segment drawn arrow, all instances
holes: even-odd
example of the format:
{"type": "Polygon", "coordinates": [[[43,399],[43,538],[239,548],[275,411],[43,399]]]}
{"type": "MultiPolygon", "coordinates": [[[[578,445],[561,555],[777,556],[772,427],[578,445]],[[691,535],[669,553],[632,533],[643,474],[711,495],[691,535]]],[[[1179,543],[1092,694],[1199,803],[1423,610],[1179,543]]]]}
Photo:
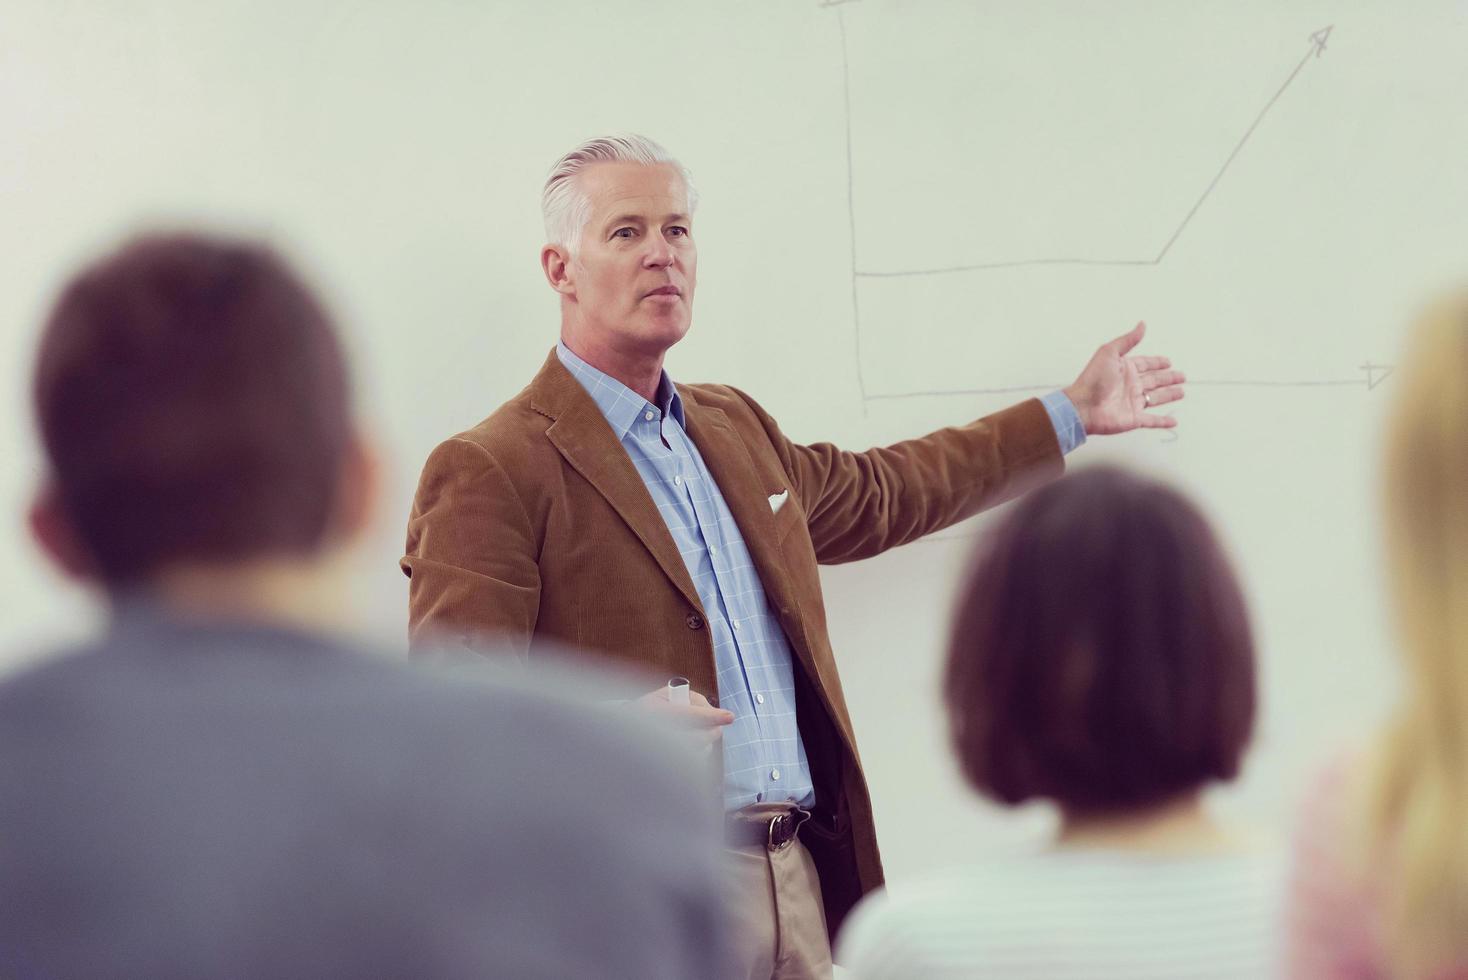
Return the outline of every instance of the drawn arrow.
{"type": "Polygon", "coordinates": [[[1359,367],[1367,373],[1366,383],[1368,390],[1372,390],[1386,379],[1394,371],[1394,366],[1375,364],[1368,361],[1359,367]]]}
{"type": "Polygon", "coordinates": [[[1318,58],[1326,49],[1326,43],[1333,29],[1333,25],[1330,25],[1312,34],[1310,38],[1315,47],[1315,56],[1318,58]]]}

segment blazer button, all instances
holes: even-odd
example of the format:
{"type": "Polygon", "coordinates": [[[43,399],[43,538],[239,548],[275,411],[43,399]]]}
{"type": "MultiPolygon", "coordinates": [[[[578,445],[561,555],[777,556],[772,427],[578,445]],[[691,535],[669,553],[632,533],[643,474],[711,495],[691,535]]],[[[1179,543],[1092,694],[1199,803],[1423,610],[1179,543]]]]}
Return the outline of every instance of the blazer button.
{"type": "Polygon", "coordinates": [[[704,624],[702,617],[695,613],[691,613],[687,615],[685,622],[689,629],[694,630],[699,630],[703,628],[704,624]]]}

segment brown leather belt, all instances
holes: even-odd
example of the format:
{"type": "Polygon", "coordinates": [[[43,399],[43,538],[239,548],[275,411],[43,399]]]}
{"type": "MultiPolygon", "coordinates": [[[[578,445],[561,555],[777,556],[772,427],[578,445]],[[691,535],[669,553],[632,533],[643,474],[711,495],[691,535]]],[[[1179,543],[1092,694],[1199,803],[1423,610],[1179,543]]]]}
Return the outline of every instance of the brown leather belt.
{"type": "Polygon", "coordinates": [[[810,812],[793,805],[772,815],[766,808],[763,812],[756,808],[737,811],[726,816],[726,843],[731,846],[762,846],[772,852],[783,850],[796,840],[800,826],[811,817],[810,812]]]}

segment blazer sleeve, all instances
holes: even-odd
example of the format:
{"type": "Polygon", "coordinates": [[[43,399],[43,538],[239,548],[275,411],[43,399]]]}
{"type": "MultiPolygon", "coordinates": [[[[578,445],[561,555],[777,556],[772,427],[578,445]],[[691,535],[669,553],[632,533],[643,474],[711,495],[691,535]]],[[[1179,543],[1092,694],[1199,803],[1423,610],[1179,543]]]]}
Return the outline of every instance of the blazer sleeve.
{"type": "Polygon", "coordinates": [[[1039,399],[1031,399],[965,425],[943,429],[926,436],[861,452],[844,451],[828,443],[803,445],[787,440],[772,417],[743,392],[734,391],[757,418],[782,461],[806,515],[808,529],[819,563],[834,564],[864,559],[946,527],[1012,498],[1063,473],[1064,463],[1053,424],[1039,399]]]}
{"type": "Polygon", "coordinates": [[[400,564],[409,581],[409,640],[414,652],[464,647],[476,652],[510,650],[524,659],[537,621],[541,589],[537,545],[532,523],[512,480],[487,448],[457,436],[442,443],[430,455],[422,472],[408,524],[406,553],[400,564]]]}

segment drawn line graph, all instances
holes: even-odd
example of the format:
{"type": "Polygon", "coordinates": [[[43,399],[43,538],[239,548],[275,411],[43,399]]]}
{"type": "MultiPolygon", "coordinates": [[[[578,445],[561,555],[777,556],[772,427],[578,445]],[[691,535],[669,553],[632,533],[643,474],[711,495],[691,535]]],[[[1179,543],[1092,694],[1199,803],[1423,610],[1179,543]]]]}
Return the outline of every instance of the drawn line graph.
{"type": "Polygon", "coordinates": [[[1310,35],[1310,48],[1252,121],[1216,173],[1155,255],[1151,257],[1111,258],[1039,258],[923,269],[880,271],[858,270],[855,274],[860,277],[884,278],[941,275],[975,271],[1042,265],[1063,266],[1159,266],[1253,136],[1265,118],[1306,66],[1322,54],[1333,29],[1333,24],[1310,35]]]}
{"type": "MultiPolygon", "coordinates": [[[[1050,384],[940,389],[879,393],[868,392],[863,358],[859,283],[864,279],[894,279],[951,275],[1038,266],[1063,267],[1160,267],[1276,105],[1308,66],[1324,54],[1335,25],[1328,25],[1309,35],[1307,49],[1255,116],[1211,178],[1165,240],[1152,256],[1110,257],[1039,257],[932,268],[898,269],[861,269],[857,263],[857,224],[855,195],[851,69],[845,8],[859,0],[821,0],[820,7],[834,7],[840,35],[843,78],[843,95],[854,338],[858,384],[863,403],[925,397],[942,397],[993,394],[1027,394],[1052,390],[1062,385],[1050,384]]],[[[1246,388],[1331,388],[1352,387],[1372,390],[1391,373],[1391,366],[1368,362],[1361,365],[1362,376],[1353,377],[1291,380],[1234,378],[1189,380],[1191,387],[1246,388]]]]}

